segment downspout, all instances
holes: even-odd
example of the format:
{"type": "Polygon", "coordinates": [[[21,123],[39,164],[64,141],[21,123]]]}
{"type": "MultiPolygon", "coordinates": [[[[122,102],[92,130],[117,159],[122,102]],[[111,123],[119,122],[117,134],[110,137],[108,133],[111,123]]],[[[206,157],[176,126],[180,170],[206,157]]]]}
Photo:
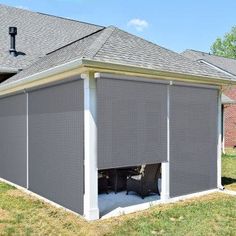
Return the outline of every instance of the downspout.
{"type": "Polygon", "coordinates": [[[224,110],[224,108],[225,110],[224,105],[222,105],[222,153],[225,154],[225,115],[224,112],[225,114],[224,110]]]}

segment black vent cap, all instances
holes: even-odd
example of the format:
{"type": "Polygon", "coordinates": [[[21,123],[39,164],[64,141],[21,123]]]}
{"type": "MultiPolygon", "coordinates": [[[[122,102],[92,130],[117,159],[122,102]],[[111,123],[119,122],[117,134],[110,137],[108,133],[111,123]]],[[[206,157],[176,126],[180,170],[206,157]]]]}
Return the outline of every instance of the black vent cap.
{"type": "Polygon", "coordinates": [[[17,27],[9,27],[9,34],[12,35],[17,35],[17,27]]]}

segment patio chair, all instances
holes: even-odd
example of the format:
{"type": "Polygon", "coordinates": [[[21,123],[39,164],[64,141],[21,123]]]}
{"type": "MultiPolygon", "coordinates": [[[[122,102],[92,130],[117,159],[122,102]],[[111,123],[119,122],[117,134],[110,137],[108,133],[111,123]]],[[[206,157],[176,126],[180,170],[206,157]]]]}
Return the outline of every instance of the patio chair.
{"type": "Polygon", "coordinates": [[[105,172],[99,172],[98,175],[98,192],[99,194],[105,192],[107,195],[108,193],[108,178],[109,178],[105,172]]]}
{"type": "Polygon", "coordinates": [[[158,187],[158,179],[160,176],[160,172],[161,164],[159,163],[157,164],[149,164],[145,166],[143,172],[138,175],[132,175],[127,178],[127,196],[130,191],[133,191],[137,193],[144,199],[145,196],[147,196],[152,193],[156,193],[156,194],[160,195],[158,187]]]}

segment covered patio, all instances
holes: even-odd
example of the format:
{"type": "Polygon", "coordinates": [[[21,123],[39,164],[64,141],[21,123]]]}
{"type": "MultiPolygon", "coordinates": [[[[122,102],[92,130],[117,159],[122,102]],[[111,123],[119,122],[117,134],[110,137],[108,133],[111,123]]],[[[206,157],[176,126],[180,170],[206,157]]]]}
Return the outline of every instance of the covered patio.
{"type": "Polygon", "coordinates": [[[153,200],[154,201],[160,200],[161,184],[162,184],[161,177],[161,163],[155,163],[157,164],[141,165],[143,166],[120,168],[103,170],[99,171],[98,176],[98,198],[99,216],[104,217],[123,214],[130,207],[134,207],[138,209],[140,204],[147,203],[152,204],[153,200]]]}
{"type": "MultiPolygon", "coordinates": [[[[106,193],[102,193],[98,195],[98,200],[99,212],[100,218],[104,217],[118,213],[118,214],[122,214],[124,208],[131,207],[135,207],[133,206],[140,207],[136,205],[146,203],[150,203],[150,206],[153,201],[161,200],[160,199],[162,198],[157,194],[151,194],[147,196],[143,199],[137,194],[134,192],[130,192],[128,196],[125,191],[123,191],[115,193],[113,190],[112,192],[106,193]]],[[[161,179],[159,179],[158,182],[159,191],[161,192],[161,179]]]]}

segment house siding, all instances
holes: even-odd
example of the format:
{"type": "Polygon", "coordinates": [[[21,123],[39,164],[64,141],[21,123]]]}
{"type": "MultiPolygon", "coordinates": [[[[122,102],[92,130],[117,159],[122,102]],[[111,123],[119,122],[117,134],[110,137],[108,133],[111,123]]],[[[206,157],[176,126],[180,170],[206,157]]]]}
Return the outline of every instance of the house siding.
{"type": "MultiPolygon", "coordinates": [[[[225,147],[234,147],[236,144],[236,104],[226,104],[228,105],[224,105],[224,131],[225,143],[225,147]]],[[[236,100],[236,86],[231,86],[230,88],[228,87],[224,88],[224,94],[233,100],[236,100]]]]}

